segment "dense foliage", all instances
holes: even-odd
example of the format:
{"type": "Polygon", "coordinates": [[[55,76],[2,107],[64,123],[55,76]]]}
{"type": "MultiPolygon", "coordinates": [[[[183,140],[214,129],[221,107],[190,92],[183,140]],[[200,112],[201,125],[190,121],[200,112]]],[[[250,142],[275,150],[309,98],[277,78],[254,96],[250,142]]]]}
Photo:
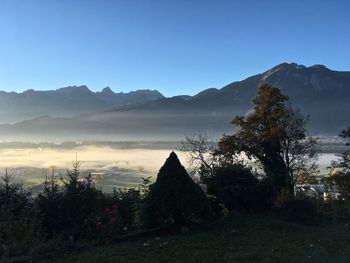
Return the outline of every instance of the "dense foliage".
{"type": "Polygon", "coordinates": [[[315,205],[314,204],[311,200],[305,199],[293,199],[293,198],[289,200],[285,202],[284,202],[280,208],[280,210],[287,220],[298,223],[307,224],[316,224],[319,218],[319,215],[315,205]]]}
{"type": "Polygon", "coordinates": [[[150,226],[158,226],[170,224],[174,224],[178,226],[182,226],[200,222],[202,220],[210,217],[210,209],[208,201],[202,189],[190,177],[183,166],[181,164],[176,154],[172,152],[160,170],[158,174],[156,182],[150,186],[150,191],[145,200],[144,212],[146,224],[150,226]]]}
{"type": "Polygon", "coordinates": [[[246,167],[241,164],[233,164],[215,168],[211,176],[203,178],[203,180],[207,186],[208,193],[215,196],[224,204],[227,209],[243,212],[261,211],[272,206],[273,190],[272,186],[268,181],[268,179],[259,179],[257,174],[253,173],[250,168],[246,167]]]}
{"type": "Polygon", "coordinates": [[[58,178],[54,175],[47,177],[43,185],[43,190],[36,195],[25,190],[19,185],[13,182],[13,176],[5,173],[0,184],[0,242],[2,246],[0,250],[0,258],[5,258],[25,255],[33,257],[51,255],[57,254],[74,249],[78,242],[85,240],[94,244],[103,244],[142,226],[140,222],[140,204],[148,184],[147,180],[139,189],[120,189],[112,194],[106,194],[95,187],[91,173],[81,176],[78,162],[73,162],[73,170],[68,170],[65,178],[58,178]]]}
{"type": "Polygon", "coordinates": [[[43,192],[39,194],[36,200],[36,204],[42,221],[42,225],[50,237],[60,234],[66,235],[70,238],[78,239],[92,233],[86,229],[90,229],[95,220],[96,214],[101,214],[101,209],[106,206],[106,201],[104,196],[101,191],[95,188],[90,174],[88,173],[85,177],[81,177],[79,169],[79,162],[74,162],[72,171],[67,171],[67,175],[66,178],[61,180],[62,187],[59,186],[57,178],[53,177],[46,179],[43,192]]]}

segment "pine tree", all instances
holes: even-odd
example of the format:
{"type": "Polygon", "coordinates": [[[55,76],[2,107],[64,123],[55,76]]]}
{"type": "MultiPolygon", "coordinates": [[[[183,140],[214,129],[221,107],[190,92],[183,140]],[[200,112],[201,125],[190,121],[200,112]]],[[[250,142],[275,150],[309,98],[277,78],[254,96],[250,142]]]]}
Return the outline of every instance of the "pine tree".
{"type": "Polygon", "coordinates": [[[145,200],[145,222],[150,226],[157,226],[170,224],[174,224],[178,226],[182,226],[201,221],[210,215],[210,211],[208,201],[205,194],[200,187],[190,177],[185,169],[181,164],[176,154],[172,152],[160,170],[158,174],[156,182],[150,186],[150,191],[145,200]]]}

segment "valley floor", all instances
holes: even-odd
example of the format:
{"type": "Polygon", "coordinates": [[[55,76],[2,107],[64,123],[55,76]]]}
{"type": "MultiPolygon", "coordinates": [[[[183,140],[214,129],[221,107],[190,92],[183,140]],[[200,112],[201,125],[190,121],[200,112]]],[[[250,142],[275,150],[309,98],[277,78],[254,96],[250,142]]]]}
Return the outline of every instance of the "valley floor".
{"type": "Polygon", "coordinates": [[[287,222],[275,215],[267,214],[261,215],[237,216],[226,220],[226,222],[213,228],[189,233],[163,237],[145,238],[135,241],[119,243],[68,256],[52,262],[59,263],[77,263],[96,262],[101,263],[124,262],[164,262],[168,263],[175,262],[216,262],[220,263],[237,262],[328,262],[350,262],[350,224],[344,223],[325,223],[315,226],[306,226],[287,222]]]}

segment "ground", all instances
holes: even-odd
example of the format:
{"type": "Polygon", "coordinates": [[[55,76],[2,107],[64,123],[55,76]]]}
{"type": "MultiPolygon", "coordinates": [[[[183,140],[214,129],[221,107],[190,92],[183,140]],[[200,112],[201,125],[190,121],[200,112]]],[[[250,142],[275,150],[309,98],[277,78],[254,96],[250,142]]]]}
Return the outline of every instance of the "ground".
{"type": "Polygon", "coordinates": [[[175,262],[216,262],[221,263],[238,262],[242,263],[249,262],[350,262],[350,225],[343,222],[331,223],[323,223],[312,226],[306,226],[287,222],[278,216],[269,214],[253,215],[237,216],[228,219],[223,223],[214,227],[184,234],[164,236],[163,237],[143,238],[139,240],[119,243],[67,256],[55,261],[55,263],[92,262],[104,263],[121,262],[164,262],[168,263],[175,262]]]}

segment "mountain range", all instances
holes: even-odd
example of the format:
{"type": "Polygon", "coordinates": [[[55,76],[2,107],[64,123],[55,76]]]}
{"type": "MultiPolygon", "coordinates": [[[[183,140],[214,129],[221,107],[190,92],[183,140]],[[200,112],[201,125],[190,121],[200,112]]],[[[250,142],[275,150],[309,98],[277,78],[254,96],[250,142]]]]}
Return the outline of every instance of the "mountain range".
{"type": "MultiPolygon", "coordinates": [[[[193,96],[178,96],[166,98],[156,91],[146,91],[147,95],[131,102],[123,99],[113,99],[112,95],[100,100],[102,94],[110,93],[112,90],[105,90],[99,93],[93,93],[85,87],[73,87],[78,92],[70,97],[79,96],[83,105],[88,105],[84,96],[79,94],[89,94],[86,98],[97,97],[101,102],[101,106],[88,107],[84,108],[76,104],[76,109],[80,109],[80,115],[69,117],[45,116],[10,124],[0,124],[0,134],[4,137],[26,138],[30,136],[37,138],[51,137],[68,139],[89,138],[121,140],[134,139],[152,140],[173,139],[178,139],[193,131],[204,130],[215,136],[219,136],[224,132],[229,133],[234,131],[230,122],[235,115],[246,114],[252,107],[251,101],[260,85],[266,83],[281,89],[282,93],[288,96],[292,105],[300,109],[306,115],[310,115],[307,127],[310,135],[337,135],[340,130],[350,125],[350,71],[333,71],[322,65],[316,65],[308,67],[294,63],[283,63],[264,72],[250,77],[244,80],[233,82],[219,89],[213,88],[207,89],[193,96]],[[93,110],[105,108],[105,110],[93,112],[93,110]],[[112,108],[107,108],[113,104],[112,108]]],[[[57,98],[57,103],[62,106],[62,102],[57,98]]],[[[45,115],[51,115],[47,111],[45,115]]]]}
{"type": "Polygon", "coordinates": [[[45,115],[55,117],[69,117],[83,113],[101,111],[110,108],[135,103],[162,98],[165,98],[161,93],[155,90],[138,90],[125,93],[115,93],[108,86],[99,92],[92,92],[85,86],[70,86],[54,90],[44,91],[27,90],[21,93],[0,91],[0,123],[8,122],[12,123],[45,115]]]}

